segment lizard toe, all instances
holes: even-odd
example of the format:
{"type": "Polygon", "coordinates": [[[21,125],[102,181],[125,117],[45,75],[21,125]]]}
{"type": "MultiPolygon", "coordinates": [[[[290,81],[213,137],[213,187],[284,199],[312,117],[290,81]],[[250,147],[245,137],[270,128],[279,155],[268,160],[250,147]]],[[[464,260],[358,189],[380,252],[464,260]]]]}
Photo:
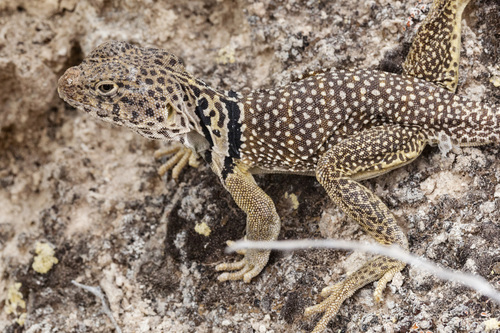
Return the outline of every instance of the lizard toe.
{"type": "Polygon", "coordinates": [[[237,271],[235,272],[226,272],[220,275],[218,279],[219,281],[236,280],[244,280],[247,284],[262,271],[268,262],[270,251],[254,250],[247,250],[243,259],[239,261],[231,263],[225,263],[217,265],[215,268],[218,271],[237,271]]]}
{"type": "Polygon", "coordinates": [[[244,278],[246,273],[251,270],[251,267],[247,264],[243,264],[243,266],[240,266],[241,261],[231,264],[223,264],[216,266],[216,270],[220,271],[225,270],[230,270],[239,269],[234,267],[240,267],[242,268],[234,272],[225,272],[221,274],[217,279],[221,282],[232,280],[230,281],[239,280],[244,280],[245,282],[249,282],[244,278]],[[237,264],[239,265],[234,265],[237,264]]]}
{"type": "Polygon", "coordinates": [[[168,170],[172,169],[172,178],[177,179],[184,168],[187,164],[193,167],[198,167],[199,165],[198,160],[197,162],[198,155],[192,151],[192,150],[181,145],[173,145],[167,148],[155,151],[154,156],[156,159],[161,158],[165,156],[174,154],[163,164],[158,168],[158,175],[163,176],[168,170]]]}
{"type": "Polygon", "coordinates": [[[334,318],[338,311],[345,298],[340,292],[336,292],[323,301],[319,304],[306,308],[304,314],[306,317],[310,317],[315,314],[320,313],[324,314],[314,328],[313,333],[322,332],[326,327],[329,322],[334,318]]]}

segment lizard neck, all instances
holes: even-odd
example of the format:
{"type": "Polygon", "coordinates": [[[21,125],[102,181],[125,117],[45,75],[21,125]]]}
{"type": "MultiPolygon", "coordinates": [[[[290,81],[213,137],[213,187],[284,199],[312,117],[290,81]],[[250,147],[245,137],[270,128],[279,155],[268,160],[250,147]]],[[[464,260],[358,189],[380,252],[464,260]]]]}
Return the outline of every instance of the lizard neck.
{"type": "Polygon", "coordinates": [[[200,80],[194,80],[189,86],[188,96],[192,99],[193,111],[197,119],[196,130],[196,134],[187,135],[185,145],[190,146],[192,144],[200,146],[199,142],[202,138],[204,142],[202,154],[209,163],[217,162],[222,172],[224,165],[228,163],[227,159],[239,159],[242,134],[242,123],[244,115],[243,112],[242,95],[233,91],[218,91],[210,87],[200,80]],[[220,161],[213,161],[217,159],[220,161]]]}

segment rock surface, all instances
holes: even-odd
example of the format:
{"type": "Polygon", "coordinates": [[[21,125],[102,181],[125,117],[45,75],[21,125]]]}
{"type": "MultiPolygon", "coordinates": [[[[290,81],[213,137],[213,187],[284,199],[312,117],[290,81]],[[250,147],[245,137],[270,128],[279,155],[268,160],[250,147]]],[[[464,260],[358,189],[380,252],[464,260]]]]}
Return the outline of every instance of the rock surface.
{"type": "MultiPolygon", "coordinates": [[[[71,284],[71,280],[102,288],[114,318],[123,332],[308,332],[316,321],[303,319],[303,308],[320,300],[319,291],[329,283],[333,283],[366,259],[364,254],[322,250],[274,253],[267,268],[251,283],[218,283],[215,264],[236,258],[224,254],[224,241],[242,237],[246,218],[207,167],[185,170],[178,181],[158,178],[152,152],[160,146],[122,128],[115,128],[91,119],[61,102],[56,93],[57,78],[70,66],[75,65],[98,44],[111,39],[164,48],[183,58],[190,72],[221,89],[243,90],[281,85],[308,71],[329,67],[361,67],[397,70],[414,27],[404,31],[410,10],[419,4],[415,1],[340,1],[210,0],[206,1],[100,0],[3,0],[0,4],[0,268],[0,308],[13,308],[7,291],[17,283],[26,305],[15,313],[0,312],[0,332],[109,332],[115,330],[95,296],[71,284]],[[32,269],[38,242],[54,247],[56,263],[45,275],[32,269]],[[206,236],[194,231],[201,224],[212,231],[206,236]]],[[[408,235],[411,250],[443,266],[483,276],[498,289],[500,280],[499,147],[489,146],[452,151],[443,157],[437,148],[427,148],[417,162],[365,183],[390,206],[408,235]]],[[[500,317],[500,307],[491,300],[457,284],[445,282],[415,268],[407,267],[385,292],[386,301],[375,305],[372,298],[373,286],[366,287],[349,299],[329,326],[331,332],[483,332],[487,319],[500,317]]],[[[280,239],[324,238],[369,239],[355,224],[340,213],[313,178],[279,175],[259,176],[257,181],[274,200],[283,223],[280,239]],[[298,206],[289,197],[296,194],[298,206]]],[[[497,0],[474,0],[465,13],[459,93],[499,106],[500,5],[497,0]]]]}

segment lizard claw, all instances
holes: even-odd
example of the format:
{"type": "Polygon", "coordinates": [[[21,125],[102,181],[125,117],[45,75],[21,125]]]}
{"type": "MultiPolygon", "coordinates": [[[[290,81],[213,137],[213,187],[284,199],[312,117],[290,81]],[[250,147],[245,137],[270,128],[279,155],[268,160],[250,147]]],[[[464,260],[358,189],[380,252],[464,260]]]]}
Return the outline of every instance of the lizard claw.
{"type": "Polygon", "coordinates": [[[307,318],[311,316],[318,313],[324,313],[322,317],[315,327],[312,333],[317,333],[321,332],[325,330],[327,325],[335,316],[344,300],[351,296],[354,291],[349,292],[348,284],[347,286],[344,280],[334,285],[324,288],[321,293],[322,297],[328,297],[323,301],[317,305],[306,308],[304,314],[307,318]]]}
{"type": "Polygon", "coordinates": [[[157,159],[167,155],[176,154],[171,157],[163,164],[162,164],[158,170],[158,175],[163,176],[168,170],[172,169],[172,178],[177,179],[181,172],[184,167],[188,164],[193,167],[197,168],[200,163],[198,160],[198,156],[195,152],[190,149],[183,146],[174,144],[169,147],[162,149],[157,150],[154,154],[154,157],[157,159]]]}
{"type": "MultiPolygon", "coordinates": [[[[221,282],[232,280],[242,280],[247,283],[248,283],[262,271],[268,262],[270,251],[268,250],[257,250],[251,249],[249,250],[241,250],[237,252],[244,255],[243,259],[236,262],[219,264],[214,268],[218,271],[236,271],[234,272],[224,272],[217,278],[221,282]]],[[[227,241],[228,245],[235,242],[227,241]]]]}
{"type": "Polygon", "coordinates": [[[365,265],[341,281],[331,286],[324,288],[321,292],[321,296],[325,298],[322,302],[314,306],[309,307],[305,309],[304,316],[309,317],[318,313],[324,313],[322,317],[315,327],[312,333],[318,333],[324,331],[329,323],[336,315],[340,307],[345,300],[350,297],[359,289],[368,283],[378,280],[377,286],[374,293],[374,297],[377,302],[381,300],[383,291],[389,281],[391,281],[395,274],[403,269],[406,264],[382,256],[378,256],[365,264],[365,265]]]}
{"type": "MultiPolygon", "coordinates": [[[[240,249],[235,251],[236,253],[241,255],[245,255],[247,250],[245,249],[240,249]]],[[[232,247],[235,243],[234,241],[228,240],[227,242],[226,240],[226,244],[228,247],[232,247]]]]}

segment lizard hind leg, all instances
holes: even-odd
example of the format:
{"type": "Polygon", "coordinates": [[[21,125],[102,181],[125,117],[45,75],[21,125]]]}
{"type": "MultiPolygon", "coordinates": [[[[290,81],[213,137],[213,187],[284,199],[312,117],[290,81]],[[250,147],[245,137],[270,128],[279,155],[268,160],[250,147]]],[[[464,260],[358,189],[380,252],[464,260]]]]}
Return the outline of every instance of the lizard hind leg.
{"type": "Polygon", "coordinates": [[[461,20],[463,11],[470,0],[434,0],[432,7],[417,33],[404,63],[403,68],[404,73],[434,83],[455,93],[458,83],[458,74],[460,54],[461,36],[461,20]]]}
{"type": "MultiPolygon", "coordinates": [[[[404,249],[408,248],[407,239],[386,205],[368,189],[354,179],[363,179],[366,174],[373,175],[380,174],[406,164],[419,156],[427,142],[425,136],[417,129],[402,127],[398,125],[375,127],[358,135],[345,139],[324,154],[317,165],[316,176],[334,202],[352,219],[358,222],[362,227],[366,231],[380,243],[385,245],[398,244],[404,249]]],[[[374,296],[376,300],[380,300],[385,285],[391,280],[395,274],[403,269],[405,264],[396,260],[381,256],[376,256],[357,270],[335,285],[324,289],[321,296],[328,297],[319,304],[306,309],[304,314],[309,315],[316,313],[324,312],[323,316],[316,326],[314,332],[322,332],[330,320],[334,318],[342,303],[360,288],[373,281],[379,281],[374,296]]]]}

